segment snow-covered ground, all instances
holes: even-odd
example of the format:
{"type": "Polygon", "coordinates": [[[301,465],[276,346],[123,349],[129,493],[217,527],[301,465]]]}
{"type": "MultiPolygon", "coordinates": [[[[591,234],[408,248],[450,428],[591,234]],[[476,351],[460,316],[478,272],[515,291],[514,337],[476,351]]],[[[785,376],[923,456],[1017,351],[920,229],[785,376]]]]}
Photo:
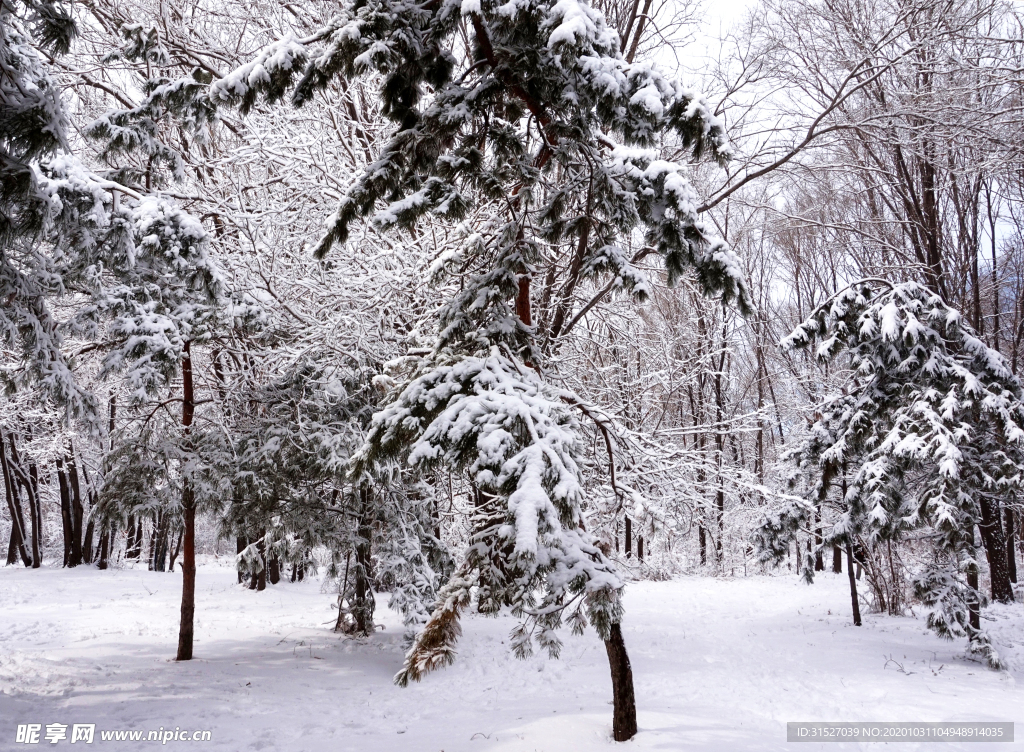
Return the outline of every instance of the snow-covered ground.
{"type": "MultiPolygon", "coordinates": [[[[256,594],[237,585],[231,568],[209,561],[198,572],[196,660],[174,663],[181,576],[135,570],[0,568],[0,750],[34,748],[14,743],[18,723],[95,723],[98,730],[175,728],[211,730],[211,742],[167,742],[168,747],[218,750],[415,752],[629,750],[784,750],[786,721],[1017,721],[1017,744],[973,745],[982,751],[1024,747],[1024,609],[1020,604],[992,611],[989,626],[1011,670],[997,673],[965,658],[961,642],[945,642],[926,632],[920,619],[868,615],[862,629],[850,625],[846,579],[827,574],[810,588],[788,576],[727,579],[687,578],[671,582],[631,584],[627,590],[625,636],[635,675],[640,734],[623,746],[610,740],[610,682],[604,648],[592,631],[580,638],[566,634],[562,659],[516,661],[507,650],[511,618],[466,617],[458,663],[404,690],[390,683],[402,660],[401,622],[383,607],[377,611],[386,628],[368,640],[351,640],[331,632],[333,595],[321,592],[319,582],[283,583],[256,594]]],[[[146,749],[156,743],[100,742],[98,733],[93,748],[146,749]]],[[[837,752],[859,746],[800,744],[797,752],[820,747],[837,752]]],[[[950,752],[970,745],[929,745],[950,752]]],[[[898,750],[927,748],[909,742],[898,750]]]]}

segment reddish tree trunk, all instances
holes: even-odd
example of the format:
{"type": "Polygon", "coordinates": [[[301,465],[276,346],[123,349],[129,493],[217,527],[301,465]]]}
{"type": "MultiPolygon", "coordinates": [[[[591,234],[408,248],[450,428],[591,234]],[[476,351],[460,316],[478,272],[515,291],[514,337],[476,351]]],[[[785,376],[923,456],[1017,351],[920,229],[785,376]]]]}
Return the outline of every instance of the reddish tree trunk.
{"type": "MultiPolygon", "coordinates": [[[[182,502],[183,520],[183,542],[182,563],[183,585],[180,618],[179,639],[176,660],[191,660],[193,656],[193,633],[195,602],[195,577],[196,573],[195,552],[195,499],[190,479],[186,476],[183,480],[182,502]]],[[[183,404],[182,423],[186,437],[189,433],[194,414],[194,393],[190,352],[190,342],[185,342],[182,364],[183,392],[183,404]]]]}

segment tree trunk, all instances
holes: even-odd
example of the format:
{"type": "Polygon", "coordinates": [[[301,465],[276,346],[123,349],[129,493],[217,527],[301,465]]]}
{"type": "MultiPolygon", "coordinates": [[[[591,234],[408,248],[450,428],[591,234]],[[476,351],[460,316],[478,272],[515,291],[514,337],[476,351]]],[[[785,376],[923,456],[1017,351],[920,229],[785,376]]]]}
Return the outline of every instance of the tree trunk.
{"type": "Polygon", "coordinates": [[[138,560],[141,555],[141,550],[143,533],[142,528],[142,521],[133,515],[129,515],[127,525],[127,537],[125,555],[126,559],[138,560]]]}
{"type": "MultiPolygon", "coordinates": [[[[106,520],[101,520],[101,530],[100,539],[97,556],[97,563],[98,569],[104,570],[108,568],[108,561],[110,553],[112,534],[110,523],[106,520]]],[[[108,449],[112,451],[114,443],[113,438],[115,429],[116,407],[116,395],[111,395],[109,402],[109,415],[108,434],[109,444],[108,449]]],[[[95,510],[95,500],[93,508],[95,510]]]]}
{"type": "MultiPolygon", "coordinates": [[[[41,564],[41,553],[42,521],[41,508],[38,502],[37,485],[21,466],[13,434],[8,435],[10,447],[11,461],[8,465],[21,484],[25,491],[28,502],[32,527],[31,538],[31,568],[39,568],[41,564]]],[[[34,475],[34,464],[30,469],[30,473],[34,475]]]]}
{"type": "Polygon", "coordinates": [[[359,489],[361,508],[358,531],[358,540],[355,549],[354,583],[355,589],[353,609],[357,633],[370,634],[374,629],[373,617],[375,604],[372,589],[371,557],[372,549],[372,521],[369,489],[364,486],[359,489]]]}
{"type": "Polygon", "coordinates": [[[240,559],[238,559],[248,545],[247,539],[243,536],[236,536],[236,560],[237,578],[238,584],[242,584],[243,580],[243,572],[239,565],[240,563],[240,559]]]}
{"type": "Polygon", "coordinates": [[[180,553],[183,539],[184,527],[178,529],[175,545],[171,553],[168,568],[168,572],[173,572],[175,562],[180,553]]]}
{"type": "Polygon", "coordinates": [[[3,475],[5,494],[12,522],[12,527],[7,564],[16,564],[15,554],[19,554],[26,568],[31,566],[32,561],[25,546],[26,530],[20,502],[20,495],[17,483],[8,464],[2,431],[0,434],[0,469],[3,475]]]}
{"type": "MultiPolygon", "coordinates": [[[[34,461],[29,460],[28,471],[30,484],[32,491],[30,501],[33,505],[35,513],[35,519],[39,521],[39,525],[38,530],[33,530],[34,545],[38,545],[39,551],[39,566],[41,566],[42,556],[43,517],[39,487],[38,468],[34,461]]],[[[31,434],[27,437],[31,440],[31,434]]]]}
{"type": "Polygon", "coordinates": [[[1008,569],[1008,559],[1005,545],[1006,539],[1002,528],[998,503],[983,494],[979,499],[982,519],[979,527],[990,570],[991,590],[993,600],[1003,603],[1013,603],[1014,596],[1008,569]]]}
{"type": "Polygon", "coordinates": [[[842,564],[842,550],[838,544],[833,544],[832,561],[832,571],[837,574],[842,573],[843,569],[842,564]]]}
{"type": "Polygon", "coordinates": [[[276,554],[272,554],[269,558],[268,565],[268,578],[271,584],[275,585],[279,583],[280,579],[280,563],[276,554]]]}
{"type": "Polygon", "coordinates": [[[260,534],[260,539],[257,545],[261,567],[256,576],[256,591],[264,591],[266,587],[267,577],[267,558],[265,552],[265,544],[264,539],[267,531],[263,530],[260,534]]]}
{"type": "Polygon", "coordinates": [[[67,466],[71,506],[71,540],[69,566],[74,567],[83,563],[83,528],[84,508],[79,477],[73,444],[69,443],[69,449],[67,459],[67,466]]]}
{"type": "Polygon", "coordinates": [[[110,546],[111,534],[108,526],[104,523],[100,539],[97,569],[104,570],[108,568],[108,561],[110,550],[110,546]]]}
{"type": "Polygon", "coordinates": [[[167,563],[167,559],[170,552],[172,531],[171,528],[170,514],[160,514],[161,520],[155,542],[155,549],[153,557],[153,567],[154,571],[164,572],[168,571],[167,563]]]}
{"type": "Polygon", "coordinates": [[[631,519],[627,516],[625,519],[625,532],[624,545],[626,558],[632,558],[632,541],[633,537],[632,532],[632,524],[631,519]]]}
{"type": "Polygon", "coordinates": [[[84,540],[82,545],[83,563],[88,564],[92,563],[93,559],[93,543],[95,532],[95,514],[91,513],[89,517],[89,521],[87,525],[84,540]]]}
{"type": "MultiPolygon", "coordinates": [[[[191,660],[193,655],[193,633],[194,625],[196,565],[195,558],[195,499],[189,477],[184,477],[183,482],[182,502],[183,524],[183,545],[182,566],[183,584],[178,647],[176,661],[191,660]]],[[[189,433],[194,414],[194,393],[190,352],[190,341],[185,342],[182,363],[183,393],[183,404],[182,423],[186,437],[189,433]]]]}
{"type": "Polygon", "coordinates": [[[182,562],[183,585],[180,615],[179,639],[176,660],[180,661],[191,660],[193,655],[194,618],[195,604],[195,577],[196,573],[195,552],[195,507],[190,484],[186,483],[183,497],[184,543],[182,562]]]}
{"type": "Polygon", "coordinates": [[[822,538],[821,515],[820,504],[815,511],[815,518],[816,526],[814,535],[815,551],[815,561],[814,570],[817,572],[824,571],[825,569],[823,558],[823,552],[821,549],[822,538]]]}
{"type": "Polygon", "coordinates": [[[612,623],[609,638],[605,643],[610,666],[613,694],[613,736],[616,741],[627,741],[637,734],[636,709],[632,673],[630,664],[619,623],[612,623]]]}
{"type": "Polygon", "coordinates": [[[135,534],[135,516],[130,514],[127,519],[125,531],[126,537],[125,550],[124,555],[125,559],[131,558],[134,546],[135,534]]]}
{"type": "Polygon", "coordinates": [[[854,569],[853,549],[851,544],[848,540],[846,545],[848,576],[850,586],[853,616],[854,626],[862,626],[862,623],[854,569]]]}
{"type": "Polygon", "coordinates": [[[62,459],[58,456],[55,461],[57,473],[60,502],[64,548],[63,555],[63,566],[67,568],[70,564],[72,532],[72,517],[70,492],[67,477],[62,459]]]}
{"type": "Polygon", "coordinates": [[[969,623],[972,628],[976,630],[980,630],[979,580],[978,568],[976,563],[973,563],[968,566],[967,575],[967,584],[973,591],[968,596],[969,623]]]}
{"type": "Polygon", "coordinates": [[[1005,543],[1008,573],[1011,583],[1018,583],[1015,551],[1016,545],[1016,516],[1014,510],[1007,505],[1004,510],[1004,525],[1006,542],[1005,543]]]}
{"type": "Polygon", "coordinates": [[[156,567],[156,561],[158,544],[158,540],[161,524],[161,516],[158,512],[153,519],[153,525],[150,531],[149,546],[147,556],[147,562],[149,571],[154,571],[156,567]]]}

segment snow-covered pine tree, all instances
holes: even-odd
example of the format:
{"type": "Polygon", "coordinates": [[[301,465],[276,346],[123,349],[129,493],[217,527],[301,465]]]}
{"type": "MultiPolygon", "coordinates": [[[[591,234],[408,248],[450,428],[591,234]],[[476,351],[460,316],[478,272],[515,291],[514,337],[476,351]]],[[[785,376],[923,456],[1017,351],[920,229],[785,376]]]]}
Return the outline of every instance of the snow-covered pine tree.
{"type": "Polygon", "coordinates": [[[40,232],[47,215],[33,166],[67,146],[67,124],[60,98],[60,93],[47,71],[40,51],[55,57],[66,53],[77,31],[68,8],[64,3],[45,0],[15,0],[0,6],[0,62],[3,72],[0,82],[0,210],[0,250],[40,232]]]}
{"type": "MultiPolygon", "coordinates": [[[[207,141],[216,110],[205,94],[211,75],[197,66],[189,76],[171,77],[171,56],[163,44],[157,26],[128,23],[118,29],[123,41],[121,49],[106,56],[102,62],[107,65],[121,63],[138,79],[137,84],[143,95],[133,106],[111,109],[90,123],[84,130],[85,135],[102,144],[100,157],[113,168],[109,176],[123,184],[137,186],[149,191],[172,180],[185,180],[185,161],[180,150],[198,147],[207,141]]],[[[126,92],[117,104],[131,103],[126,92]]]]}
{"type": "MultiPolygon", "coordinates": [[[[901,540],[909,530],[930,529],[931,560],[915,578],[915,594],[931,608],[927,623],[944,637],[967,636],[973,649],[985,655],[993,666],[1000,663],[979,623],[976,610],[984,598],[978,591],[976,528],[987,556],[994,600],[1013,601],[1000,518],[1001,507],[1015,503],[1024,474],[1024,390],[1001,356],[978,338],[957,311],[917,283],[892,284],[878,279],[855,283],[822,305],[782,343],[785,348],[815,348],[816,355],[825,361],[848,355],[851,379],[846,392],[827,401],[807,440],[790,457],[809,480],[809,498],[821,499],[834,477],[848,467],[849,483],[840,520],[821,544],[846,543],[856,534],[872,540],[901,540]]],[[[762,555],[776,561],[796,530],[810,527],[813,504],[796,502],[765,523],[760,532],[762,555]]]]}
{"type": "Polygon", "coordinates": [[[281,375],[242,398],[263,407],[257,414],[233,418],[237,464],[232,481],[232,500],[225,524],[247,544],[240,556],[239,569],[258,572],[266,561],[274,558],[300,566],[313,548],[323,545],[336,556],[327,574],[336,576],[341,568],[342,593],[338,605],[347,604],[346,613],[354,614],[353,628],[365,633],[373,630],[373,604],[369,563],[370,533],[377,516],[358,487],[348,482],[347,466],[353,452],[361,445],[380,392],[371,385],[376,369],[354,357],[341,366],[328,357],[304,355],[281,375]],[[341,552],[357,552],[356,562],[338,562],[341,552]]]}
{"type": "Polygon", "coordinates": [[[31,380],[56,401],[65,404],[72,415],[84,415],[94,406],[90,396],[76,382],[61,353],[61,338],[56,321],[46,301],[65,287],[58,261],[41,246],[53,217],[38,166],[67,148],[67,124],[59,92],[46,67],[43,55],[58,56],[67,52],[76,31],[70,12],[63,2],[4,2],[0,8],[0,200],[0,341],[5,350],[20,355],[21,364],[6,363],[0,374],[8,391],[31,380]]]}
{"type": "MultiPolygon", "coordinates": [[[[208,340],[227,322],[228,296],[220,269],[209,252],[209,236],[199,221],[153,189],[165,181],[159,166],[167,166],[170,180],[183,178],[181,157],[159,139],[160,128],[181,127],[200,140],[203,128],[213,114],[204,101],[201,84],[192,78],[173,81],[159,75],[159,67],[167,58],[156,35],[137,26],[124,30],[127,43],[123,57],[144,67],[143,102],[132,109],[110,111],[86,129],[86,134],[104,141],[103,156],[113,168],[112,176],[138,186],[138,200],[129,209],[138,241],[125,247],[126,255],[110,259],[108,266],[121,274],[105,276],[103,264],[94,267],[91,274],[96,313],[115,317],[105,332],[112,344],[103,364],[105,371],[126,370],[130,398],[139,405],[180,373],[181,379],[181,403],[181,434],[159,453],[174,458],[181,489],[179,504],[166,511],[181,516],[183,531],[182,569],[183,587],[177,660],[192,659],[195,586],[195,518],[205,499],[196,483],[213,462],[209,454],[204,459],[201,447],[212,443],[193,429],[196,403],[192,346],[208,340]],[[119,157],[129,160],[141,153],[144,167],[134,170],[113,162],[119,157]]],[[[130,499],[117,495],[107,495],[113,503],[126,503],[130,499]]],[[[240,305],[234,312],[244,319],[249,311],[240,305]]],[[[218,493],[205,495],[216,504],[218,493]]]]}
{"type": "Polygon", "coordinates": [[[61,348],[66,334],[101,341],[94,348],[106,353],[103,365],[105,371],[127,370],[132,392],[141,397],[176,370],[189,329],[206,327],[224,290],[218,270],[207,252],[207,235],[200,223],[163,196],[143,194],[128,186],[94,174],[71,152],[65,134],[65,119],[58,91],[45,68],[35,46],[55,55],[66,51],[75,30],[71,18],[60,3],[5,4],[0,12],[4,64],[2,125],[0,145],[4,181],[0,202],[0,326],[5,342],[22,351],[22,363],[2,372],[9,388],[30,382],[74,417],[95,417],[96,401],[76,380],[61,348]],[[50,311],[50,302],[59,296],[74,313],[60,327],[50,311]],[[25,30],[28,25],[37,31],[38,43],[25,30]]]}
{"type": "MultiPolygon", "coordinates": [[[[40,46],[56,54],[66,51],[75,27],[59,3],[4,4],[0,14],[2,34],[4,118],[2,142],[4,179],[0,257],[0,319],[4,340],[22,351],[21,363],[3,372],[10,387],[31,386],[65,409],[66,415],[87,420],[100,431],[94,396],[79,384],[62,349],[66,335],[94,341],[80,352],[103,352],[102,373],[123,372],[133,401],[143,401],[181,370],[184,433],[188,434],[194,412],[190,342],[209,336],[224,310],[225,294],[222,278],[208,251],[208,236],[201,223],[164,195],[149,192],[153,182],[147,178],[139,190],[110,178],[134,182],[132,172],[124,170],[99,178],[72,153],[66,139],[60,99],[25,28],[38,29],[40,46]],[[59,297],[71,314],[60,326],[50,312],[51,301],[59,297]]],[[[190,124],[203,122],[202,85],[174,87],[158,81],[146,89],[146,107],[121,117],[116,113],[104,119],[105,127],[92,128],[96,136],[109,139],[106,155],[142,148],[150,166],[159,158],[177,167],[166,151],[154,151],[154,139],[128,138],[130,122],[151,123],[156,113],[191,112],[190,124]]],[[[194,566],[190,524],[194,517],[193,494],[185,482],[182,500],[185,528],[183,635],[178,654],[191,656],[191,608],[186,608],[194,566]]],[[[128,37],[130,53],[149,67],[160,56],[147,39],[128,37]]]]}
{"type": "Polygon", "coordinates": [[[618,36],[586,2],[533,0],[503,4],[490,0],[432,0],[424,4],[390,0],[359,0],[345,6],[332,24],[305,39],[285,38],[211,86],[211,98],[250,109],[263,97],[273,102],[291,93],[294,104],[308,103],[337,77],[375,76],[395,134],[345,193],[316,252],[320,256],[349,239],[352,223],[367,217],[378,230],[413,229],[421,222],[460,222],[474,209],[484,216],[465,231],[462,252],[437,260],[438,277],[459,280],[440,304],[435,345],[373,423],[352,471],[366,477],[391,463],[407,461],[424,470],[441,465],[469,472],[480,498],[474,535],[465,561],[442,591],[433,614],[413,644],[397,680],[400,684],[453,661],[461,611],[469,605],[471,589],[478,588],[480,610],[493,612],[505,604],[525,620],[513,639],[517,654],[529,654],[533,638],[556,656],[561,645],[554,633],[567,616],[575,631],[592,622],[608,647],[615,703],[614,737],[624,741],[636,733],[631,674],[620,631],[622,581],[585,529],[578,462],[583,452],[576,415],[589,412],[581,400],[544,382],[545,355],[560,332],[554,319],[534,321],[535,278],[546,263],[545,290],[609,274],[617,287],[643,300],[651,285],[635,262],[649,254],[661,255],[670,284],[683,274],[694,274],[705,293],[747,307],[738,261],[700,222],[686,163],[665,160],[658,147],[667,139],[693,154],[723,162],[730,156],[724,130],[699,96],[661,75],[652,65],[625,63],[618,36]]]}

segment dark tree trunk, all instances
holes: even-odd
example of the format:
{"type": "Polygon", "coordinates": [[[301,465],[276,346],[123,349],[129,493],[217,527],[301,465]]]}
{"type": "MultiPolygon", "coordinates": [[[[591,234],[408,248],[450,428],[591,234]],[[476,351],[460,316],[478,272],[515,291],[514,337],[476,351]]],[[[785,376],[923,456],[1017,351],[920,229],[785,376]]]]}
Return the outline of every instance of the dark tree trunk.
{"type": "Polygon", "coordinates": [[[816,526],[814,535],[815,551],[815,563],[814,568],[816,572],[824,571],[825,569],[823,558],[823,553],[821,549],[822,538],[821,517],[820,505],[815,512],[815,516],[816,526]]]}
{"type": "Polygon", "coordinates": [[[619,623],[613,623],[611,627],[609,639],[605,643],[611,672],[613,695],[613,736],[616,741],[627,741],[637,734],[636,709],[632,673],[630,664],[619,623]]]}
{"type": "Polygon", "coordinates": [[[69,444],[69,450],[67,458],[67,467],[71,506],[71,541],[69,561],[69,566],[74,567],[83,563],[83,529],[84,507],[79,476],[75,459],[73,444],[69,444]]]}
{"type": "MultiPolygon", "coordinates": [[[[112,533],[109,521],[105,520],[101,520],[101,527],[100,540],[97,555],[97,563],[98,569],[103,570],[108,569],[108,561],[110,553],[112,533]]],[[[115,429],[116,405],[116,396],[111,395],[109,402],[109,420],[108,429],[109,449],[113,450],[113,437],[115,429]]],[[[93,510],[97,509],[93,500],[93,510]]]]}
{"type": "MultiPolygon", "coordinates": [[[[37,465],[33,461],[29,461],[28,470],[30,485],[32,490],[31,499],[35,512],[35,517],[39,522],[38,531],[33,531],[33,536],[39,547],[39,565],[41,566],[42,555],[43,517],[41,502],[41,496],[39,490],[39,481],[37,465]]],[[[28,439],[32,440],[30,434],[28,439]]]]}
{"type": "Polygon", "coordinates": [[[11,460],[8,466],[20,483],[25,492],[29,507],[32,528],[31,535],[31,568],[37,568],[41,567],[42,527],[42,516],[37,493],[38,485],[34,478],[35,466],[31,465],[28,475],[23,469],[17,451],[13,434],[9,434],[8,438],[10,446],[11,460]]]}
{"type": "Polygon", "coordinates": [[[698,531],[700,562],[701,565],[707,565],[707,540],[706,531],[702,524],[698,526],[698,531]]]}
{"type": "MultiPolygon", "coordinates": [[[[193,655],[193,635],[194,625],[196,565],[195,558],[195,498],[190,480],[187,476],[183,481],[182,504],[183,526],[183,547],[182,564],[183,584],[178,648],[176,660],[191,660],[193,655]]],[[[182,423],[186,437],[189,433],[194,414],[194,393],[190,352],[190,342],[185,342],[182,363],[183,393],[183,406],[182,423]]]]}
{"type": "Polygon", "coordinates": [[[100,539],[97,569],[104,570],[108,568],[108,562],[110,551],[110,546],[111,534],[108,526],[104,523],[100,539]]]}
{"type": "Polygon", "coordinates": [[[724,520],[725,498],[724,491],[720,486],[716,493],[717,515],[717,522],[718,534],[715,543],[716,559],[720,567],[724,560],[724,520]]]}
{"type": "Polygon", "coordinates": [[[161,524],[161,516],[159,513],[154,515],[153,520],[153,524],[150,530],[150,536],[147,556],[146,557],[149,571],[154,571],[156,567],[156,560],[158,544],[158,540],[161,524]]]}
{"type": "Polygon", "coordinates": [[[184,528],[182,527],[177,529],[178,530],[175,544],[170,556],[170,560],[168,568],[168,572],[173,572],[175,563],[181,551],[182,544],[183,540],[184,528]]]}
{"type": "Polygon", "coordinates": [[[127,519],[125,531],[126,537],[124,559],[130,559],[134,547],[135,525],[134,515],[130,514],[127,519]]]}
{"type": "Polygon", "coordinates": [[[193,656],[196,563],[195,562],[195,507],[190,484],[186,483],[183,495],[183,527],[184,531],[182,564],[183,584],[180,618],[179,639],[176,660],[180,661],[191,660],[193,656]]]}
{"type": "Polygon", "coordinates": [[[980,614],[979,591],[979,577],[977,564],[972,564],[968,566],[967,577],[967,584],[973,591],[968,596],[969,624],[975,630],[980,630],[980,614]]]}
{"type": "Polygon", "coordinates": [[[135,520],[136,527],[134,535],[133,559],[137,561],[141,559],[144,539],[144,519],[139,515],[135,520]]]}
{"type": "Polygon", "coordinates": [[[95,513],[91,513],[86,528],[85,537],[82,545],[83,563],[88,564],[93,563],[93,543],[95,532],[94,528],[95,518],[95,513]]]}
{"type": "Polygon", "coordinates": [[[371,560],[372,548],[372,514],[369,489],[364,486],[359,489],[361,508],[357,533],[358,539],[355,549],[354,590],[353,614],[357,632],[363,634],[371,634],[375,628],[373,619],[375,606],[372,584],[371,560]]]}
{"type": "Polygon", "coordinates": [[[637,543],[637,554],[639,562],[643,562],[644,558],[644,540],[642,536],[638,536],[637,543]]]}
{"type": "Polygon", "coordinates": [[[853,548],[850,542],[847,540],[846,547],[848,576],[850,587],[853,617],[854,626],[861,626],[862,624],[854,567],[853,548]]]}
{"type": "Polygon", "coordinates": [[[265,545],[264,540],[266,533],[264,529],[260,535],[260,540],[257,545],[259,553],[260,569],[256,576],[256,590],[261,591],[265,590],[267,581],[267,557],[265,553],[265,545]]]}
{"type": "Polygon", "coordinates": [[[16,563],[15,555],[20,555],[24,565],[28,568],[32,563],[25,545],[26,535],[26,529],[20,501],[20,492],[15,478],[8,464],[6,449],[2,432],[0,432],[0,470],[3,476],[5,494],[12,523],[12,528],[8,554],[7,565],[16,563]]]}
{"type": "Polygon", "coordinates": [[[998,504],[989,497],[982,495],[979,500],[982,519],[979,527],[990,571],[992,599],[1002,603],[1013,603],[1014,597],[1007,564],[1006,538],[1002,529],[998,504]]]}
{"type": "Polygon", "coordinates": [[[156,571],[163,572],[167,571],[166,566],[166,561],[170,543],[169,539],[170,533],[170,515],[166,513],[161,513],[157,515],[157,521],[154,526],[155,532],[152,549],[151,563],[152,561],[151,570],[156,571]]]}
{"type": "Polygon", "coordinates": [[[58,457],[55,462],[57,471],[61,513],[64,549],[63,554],[63,567],[69,566],[71,553],[72,525],[71,500],[69,486],[62,459],[58,457]]]}
{"type": "Polygon", "coordinates": [[[290,579],[291,582],[294,583],[296,582],[297,572],[297,565],[293,564],[291,568],[290,579]]]}
{"type": "Polygon", "coordinates": [[[298,573],[297,578],[299,582],[303,582],[305,569],[303,563],[298,564],[298,573]]]}
{"type": "Polygon", "coordinates": [[[832,554],[832,571],[837,574],[842,573],[843,569],[842,564],[842,551],[839,545],[834,544],[832,554]]]}
{"type": "MultiPolygon", "coordinates": [[[[241,536],[236,536],[236,557],[240,557],[248,545],[247,537],[241,536]]],[[[238,585],[243,583],[243,572],[240,565],[241,563],[241,558],[236,558],[236,564],[238,585]]]]}
{"type": "Polygon", "coordinates": [[[1017,583],[1016,548],[1016,516],[1014,510],[1008,506],[1005,506],[1004,513],[1005,544],[1007,559],[1007,567],[1009,578],[1012,583],[1017,583]]]}
{"type": "Polygon", "coordinates": [[[272,554],[269,558],[268,565],[268,578],[271,584],[275,585],[279,583],[280,579],[280,563],[276,554],[272,554]]]}
{"type": "Polygon", "coordinates": [[[142,535],[142,522],[133,515],[129,515],[127,523],[127,535],[125,555],[126,559],[138,560],[141,555],[142,535]]]}
{"type": "MultiPolygon", "coordinates": [[[[632,526],[631,519],[627,516],[625,519],[625,529],[624,546],[626,558],[632,558],[632,526]]],[[[703,534],[703,529],[700,530],[703,534]]]]}

